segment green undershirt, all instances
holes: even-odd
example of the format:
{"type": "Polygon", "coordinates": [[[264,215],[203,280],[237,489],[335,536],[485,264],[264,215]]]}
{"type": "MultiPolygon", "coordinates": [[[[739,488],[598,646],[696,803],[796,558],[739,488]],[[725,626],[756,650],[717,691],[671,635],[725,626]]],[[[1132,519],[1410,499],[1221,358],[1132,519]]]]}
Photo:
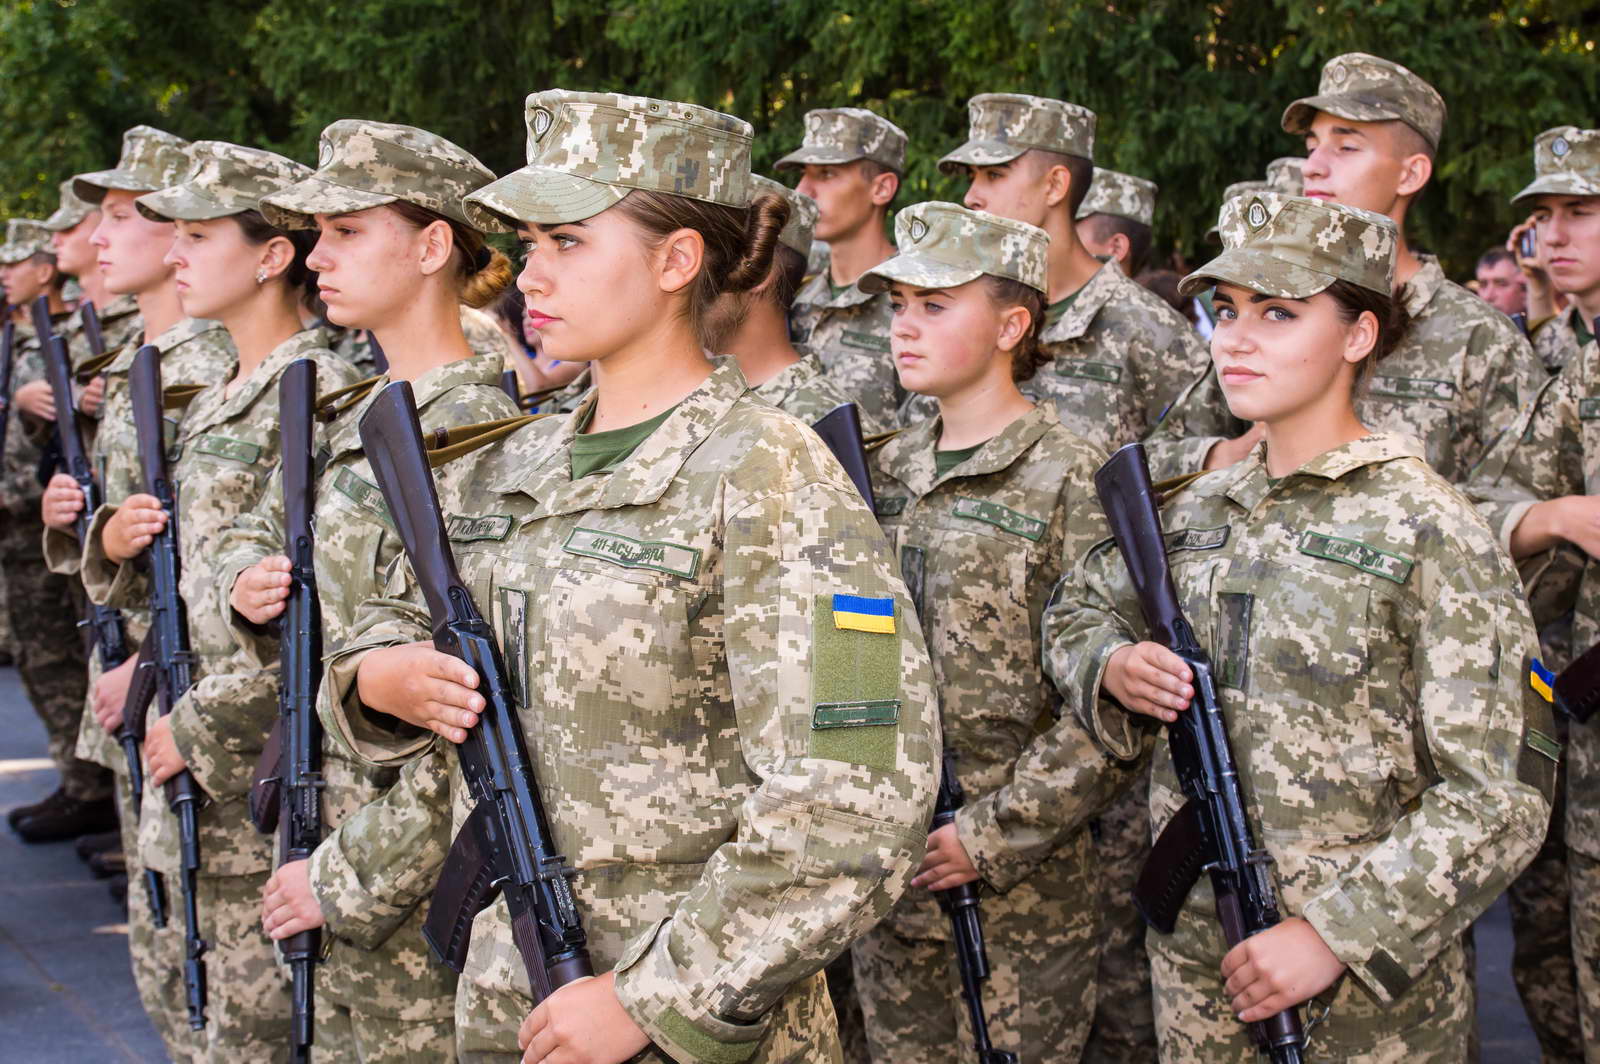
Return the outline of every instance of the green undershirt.
{"type": "Polygon", "coordinates": [[[1586,346],[1595,339],[1594,335],[1580,312],[1574,314],[1572,320],[1577,342],[1580,348],[1586,346]]]}
{"type": "Polygon", "coordinates": [[[675,410],[675,406],[643,422],[617,429],[598,432],[582,432],[588,419],[573,439],[570,454],[572,480],[576,480],[597,472],[609,471],[624,462],[675,410]]]}
{"type": "Polygon", "coordinates": [[[974,455],[984,445],[981,443],[968,448],[955,450],[935,450],[936,475],[941,478],[974,455]]]}
{"type": "Polygon", "coordinates": [[[1082,289],[1081,288],[1064,298],[1047,306],[1045,314],[1045,323],[1046,327],[1054,326],[1068,311],[1082,289]]]}

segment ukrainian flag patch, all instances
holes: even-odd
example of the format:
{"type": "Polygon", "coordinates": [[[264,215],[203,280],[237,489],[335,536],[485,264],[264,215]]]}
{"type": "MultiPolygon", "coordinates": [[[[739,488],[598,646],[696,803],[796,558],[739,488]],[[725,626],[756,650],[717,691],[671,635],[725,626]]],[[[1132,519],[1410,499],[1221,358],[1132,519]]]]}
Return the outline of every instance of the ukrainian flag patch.
{"type": "Polygon", "coordinates": [[[882,634],[892,634],[896,632],[894,613],[894,601],[892,597],[877,598],[835,593],[832,597],[832,610],[835,629],[882,634]]]}
{"type": "Polygon", "coordinates": [[[1556,678],[1538,659],[1530,659],[1529,678],[1529,686],[1547,702],[1554,702],[1553,689],[1556,678]]]}

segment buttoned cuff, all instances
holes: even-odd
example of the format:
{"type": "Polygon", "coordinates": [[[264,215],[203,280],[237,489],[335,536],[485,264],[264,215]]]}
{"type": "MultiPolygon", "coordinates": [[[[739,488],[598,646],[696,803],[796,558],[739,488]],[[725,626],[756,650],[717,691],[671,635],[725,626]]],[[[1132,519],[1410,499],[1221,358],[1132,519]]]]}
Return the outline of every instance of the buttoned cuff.
{"type": "Polygon", "coordinates": [[[999,823],[999,813],[993,792],[981,799],[969,803],[956,812],[955,822],[960,842],[984,881],[997,892],[1004,893],[1031,874],[1039,863],[1020,854],[1010,845],[999,823]]]}
{"type": "Polygon", "coordinates": [[[680,1064],[740,1064],[754,1057],[770,1024],[766,1017],[752,1024],[732,1024],[714,1015],[685,991],[689,975],[673,958],[669,946],[672,924],[669,918],[654,926],[629,945],[615,968],[615,992],[624,1009],[660,1050],[680,1064]]]}
{"type": "Polygon", "coordinates": [[[1538,501],[1532,500],[1525,500],[1507,504],[1494,526],[1499,544],[1508,557],[1512,557],[1511,550],[1511,540],[1517,528],[1538,501]]]}
{"type": "Polygon", "coordinates": [[[174,706],[169,718],[174,742],[194,778],[208,794],[218,798],[247,795],[253,785],[261,753],[278,707],[269,694],[276,686],[272,679],[262,674],[211,674],[198,681],[174,706]],[[247,735],[255,738],[241,741],[247,735]]]}
{"type": "Polygon", "coordinates": [[[333,737],[351,757],[363,764],[379,767],[398,767],[413,759],[429,747],[434,736],[432,732],[398,721],[394,732],[378,726],[372,711],[361,702],[357,690],[357,674],[364,655],[373,650],[402,644],[405,640],[385,636],[350,644],[328,657],[318,704],[319,715],[329,736],[333,737]]]}
{"type": "Polygon", "coordinates": [[[1143,747],[1140,723],[1131,712],[1103,691],[1104,676],[1110,657],[1123,648],[1135,644],[1124,639],[1112,639],[1097,647],[1087,648],[1088,652],[1081,655],[1077,679],[1078,688],[1076,702],[1080,709],[1080,721],[1098,746],[1111,756],[1122,761],[1132,761],[1140,757],[1143,747]]]}

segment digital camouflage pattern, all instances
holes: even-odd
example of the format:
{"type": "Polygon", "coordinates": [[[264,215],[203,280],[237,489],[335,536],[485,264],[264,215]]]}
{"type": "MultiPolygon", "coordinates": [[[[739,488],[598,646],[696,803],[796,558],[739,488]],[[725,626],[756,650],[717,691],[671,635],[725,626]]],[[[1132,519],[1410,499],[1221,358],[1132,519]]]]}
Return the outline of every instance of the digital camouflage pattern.
{"type": "Polygon", "coordinates": [[[39,253],[54,256],[49,231],[41,220],[14,218],[7,221],[5,242],[0,247],[0,265],[11,265],[20,263],[39,253]]]}
{"type": "Polygon", "coordinates": [[[1578,356],[1581,347],[1574,324],[1580,312],[1576,305],[1571,304],[1536,326],[1529,336],[1529,340],[1540,361],[1551,374],[1557,373],[1563,367],[1578,356]]]}
{"type": "Polygon", "coordinates": [[[1097,116],[1089,109],[1064,101],[1017,93],[990,93],[973,96],[968,102],[969,132],[965,143],[939,160],[939,169],[945,174],[959,174],[965,166],[997,165],[1013,161],[1032,148],[1092,160],[1097,116]]]}
{"type": "Polygon", "coordinates": [[[807,164],[844,164],[867,158],[898,174],[904,173],[908,136],[899,126],[868,109],[848,108],[810,109],[803,118],[805,129],[801,147],[780,158],[775,165],[778,170],[800,168],[807,164]]]}
{"type": "MultiPolygon", "coordinates": [[[[1236,199],[1272,191],[1269,181],[1249,180],[1230,184],[1225,188],[1221,201],[1222,206],[1219,210],[1219,218],[1228,208],[1229,203],[1236,199]]],[[[1219,224],[1211,226],[1205,234],[1208,241],[1215,243],[1221,243],[1220,220],[1219,224]]]]}
{"type": "Polygon", "coordinates": [[[70,178],[60,183],[59,190],[59,204],[57,210],[42,222],[43,226],[52,233],[66,231],[76,226],[97,209],[95,205],[84,200],[74,190],[74,179],[70,178]]]}
{"type": "Polygon", "coordinates": [[[1318,111],[1349,120],[1365,122],[1395,120],[1403,121],[1422,136],[1434,150],[1438,148],[1446,116],[1446,106],[1440,94],[1427,82],[1400,64],[1365,53],[1353,52],[1336,57],[1324,64],[1316,95],[1296,100],[1285,109],[1281,123],[1284,131],[1296,134],[1306,133],[1318,111]]]}
{"type": "MultiPolygon", "coordinates": [[[[945,747],[952,750],[967,802],[955,820],[962,844],[993,893],[983,900],[983,919],[992,972],[984,1000],[997,1047],[1020,1052],[1025,1060],[1078,1062],[1093,1011],[1098,950],[1094,860],[1086,819],[1131,780],[1127,771],[1100,753],[1074,716],[1058,714],[1062,700],[1042,671],[1039,623],[1052,590],[1083,552],[1107,534],[1090,478],[1104,456],[1063,427],[1052,406],[1043,403],[1014,421],[943,478],[937,475],[935,452],[943,422],[936,418],[905,429],[870,456],[880,521],[898,557],[914,602],[918,601],[940,701],[945,747]]],[[[959,994],[948,922],[930,891],[912,887],[889,916],[853,947],[873,1058],[898,1062],[964,1061],[971,1040],[959,994]]]]}
{"type": "MultiPolygon", "coordinates": [[[[657,1045],[643,1060],[837,1060],[833,1018],[819,969],[893,906],[921,856],[935,785],[938,730],[927,651],[881,533],[838,463],[801,423],[750,397],[735,363],[727,359],[617,468],[572,480],[569,449],[584,417],[544,419],[483,452],[443,500],[462,577],[499,637],[559,851],[577,869],[574,889],[597,970],[615,969],[618,998],[657,1045]],[[836,594],[892,599],[894,634],[859,631],[832,605],[836,594]]],[[[478,916],[456,1006],[460,1053],[515,1058],[517,1027],[532,1005],[502,900],[478,916]]],[[[411,749],[346,703],[362,653],[371,647],[428,638],[427,619],[403,565],[391,599],[375,603],[349,645],[329,658],[327,689],[343,708],[335,721],[340,739],[380,762],[411,749]]],[[[453,828],[469,812],[465,789],[453,785],[453,828]]]]}
{"type": "Polygon", "coordinates": [[[475,191],[464,200],[468,217],[486,231],[503,225],[502,218],[530,224],[554,224],[584,220],[612,206],[634,189],[682,196],[700,201],[744,208],[749,203],[752,127],[740,118],[695,105],[636,96],[555,89],[530,94],[526,101],[527,165],[475,191]]]}
{"type": "MultiPolygon", "coordinates": [[[[809,424],[813,424],[838,406],[853,401],[826,372],[817,356],[804,347],[799,347],[800,359],[752,390],[756,396],[809,424]]],[[[894,426],[883,421],[874,413],[857,407],[864,435],[870,436],[891,430],[894,426]]]]}
{"type": "Polygon", "coordinates": [[[1158,186],[1151,180],[1095,166],[1090,187],[1076,214],[1078,220],[1100,213],[1121,217],[1147,227],[1152,226],[1158,186]]]}
{"type": "Polygon", "coordinates": [[[1535,179],[1512,199],[1513,204],[1541,195],[1600,196],[1600,129],[1583,129],[1573,126],[1561,126],[1544,131],[1535,139],[1534,152],[1535,179]]]}
{"type": "Polygon", "coordinates": [[[1388,217],[1341,204],[1292,197],[1273,202],[1258,196],[1226,203],[1218,222],[1225,249],[1219,256],[1181,280],[1179,293],[1191,296],[1224,281],[1263,294],[1292,299],[1306,299],[1340,280],[1386,295],[1393,291],[1397,229],[1388,217]]]}
{"type": "Polygon", "coordinates": [[[900,385],[890,350],[891,307],[886,293],[870,293],[861,287],[861,279],[836,291],[826,267],[801,286],[790,309],[790,329],[793,341],[812,350],[838,388],[878,423],[899,425],[898,410],[906,395],[900,385]]]}
{"type": "Polygon", "coordinates": [[[262,199],[260,211],[270,223],[284,229],[315,229],[314,214],[352,213],[402,200],[489,233],[505,229],[497,222],[481,226],[463,213],[462,197],[494,179],[493,173],[472,155],[441,136],[411,126],[357,119],[341,119],[324,128],[320,137],[317,171],[299,182],[262,199]]]}
{"type": "MultiPolygon", "coordinates": [[[[1506,894],[1513,938],[1511,976],[1542,1053],[1542,1064],[1584,1061],[1583,1013],[1574,945],[1572,894],[1573,879],[1566,842],[1565,819],[1566,765],[1560,767],[1557,774],[1556,797],[1544,842],[1534,859],[1508,888],[1506,894]]],[[[1557,718],[1557,733],[1565,741],[1570,741],[1561,719],[1557,718]]]]}
{"type": "Polygon", "coordinates": [[[304,180],[312,174],[311,168],[272,152],[219,141],[197,141],[190,145],[192,168],[179,183],[139,197],[135,202],[140,213],[155,221],[204,221],[260,209],[263,198],[304,180]]]}
{"type": "Polygon", "coordinates": [[[931,201],[917,204],[898,212],[895,225],[896,255],[867,271],[857,283],[867,292],[885,291],[895,282],[926,288],[953,288],[973,281],[986,274],[1020,282],[1042,293],[1046,292],[1048,237],[1042,228],[946,202],[931,201]]]}
{"type": "Polygon", "coordinates": [[[188,141],[152,127],[141,125],[130,128],[123,134],[122,151],[116,168],[77,175],[73,179],[73,190],[79,198],[92,205],[99,205],[109,189],[147,193],[178,183],[188,171],[191,164],[188,141]]]}
{"type": "MultiPolygon", "coordinates": [[[[1311,1034],[1310,1053],[1327,1060],[1460,1062],[1464,1058],[1473,1002],[1461,948],[1461,934],[1531,859],[1544,835],[1559,754],[1550,709],[1528,686],[1526,662],[1538,649],[1518,578],[1483,522],[1403,437],[1377,434],[1334,448],[1274,484],[1267,474],[1264,444],[1235,467],[1202,476],[1166,503],[1163,519],[1174,579],[1185,614],[1214,663],[1219,694],[1258,842],[1269,851],[1284,915],[1304,917],[1350,971],[1314,1009],[1328,1016],[1311,1034]]],[[[1141,614],[1119,554],[1108,539],[1088,554],[1044,615],[1045,665],[1074,712],[1106,750],[1122,758],[1154,757],[1150,809],[1159,831],[1183,803],[1161,727],[1101,696],[1102,675],[1110,654],[1144,636],[1141,614]]],[[[1172,936],[1149,935],[1163,1061],[1255,1061],[1248,1031],[1232,1017],[1219,972],[1225,948],[1205,877],[1192,890],[1172,936]]]]}
{"type": "Polygon", "coordinates": [[[1297,197],[1304,195],[1304,182],[1303,167],[1306,160],[1300,157],[1281,157],[1268,164],[1266,171],[1266,181],[1270,189],[1283,195],[1297,197]]]}
{"type": "Polygon", "coordinates": [[[812,198],[771,179],[752,174],[750,179],[752,201],[766,194],[780,195],[789,204],[790,214],[778,238],[782,245],[795,251],[804,258],[810,258],[814,231],[819,215],[818,205],[812,198]]]}

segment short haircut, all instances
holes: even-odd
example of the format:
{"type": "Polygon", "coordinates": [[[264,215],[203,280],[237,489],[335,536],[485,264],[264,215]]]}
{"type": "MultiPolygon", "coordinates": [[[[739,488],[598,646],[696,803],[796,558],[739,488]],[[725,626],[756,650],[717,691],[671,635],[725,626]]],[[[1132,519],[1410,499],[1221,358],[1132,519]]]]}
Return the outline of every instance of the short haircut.
{"type": "Polygon", "coordinates": [[[792,247],[780,244],[776,250],[774,260],[775,279],[770,291],[770,297],[778,307],[786,311],[793,303],[796,295],[804,282],[807,265],[807,259],[792,247]]]}
{"type": "Polygon", "coordinates": [[[903,174],[898,171],[875,160],[867,158],[863,158],[855,161],[864,177],[869,184],[882,174],[893,174],[897,179],[896,189],[895,193],[887,203],[881,205],[880,209],[886,211],[892,207],[895,199],[898,198],[900,187],[903,182],[903,174]]]}
{"type": "Polygon", "coordinates": [[[1516,256],[1504,246],[1493,246],[1486,250],[1478,259],[1476,265],[1476,269],[1492,268],[1506,262],[1516,265],[1516,256]]]}
{"type": "Polygon", "coordinates": [[[1141,273],[1147,264],[1153,236],[1151,227],[1123,216],[1097,212],[1088,217],[1096,242],[1104,243],[1119,233],[1129,241],[1129,259],[1125,271],[1130,277],[1141,273]]]}
{"type": "Polygon", "coordinates": [[[1093,176],[1093,164],[1091,160],[1082,157],[1032,147],[1026,154],[1036,157],[1037,172],[1042,173],[1056,166],[1066,166],[1071,178],[1071,184],[1067,206],[1070,217],[1076,218],[1077,213],[1089,191],[1093,176]]]}
{"type": "Polygon", "coordinates": [[[59,270],[57,257],[53,252],[37,251],[23,261],[30,264],[39,265],[49,265],[52,269],[52,274],[48,286],[58,290],[64,287],[67,277],[59,270]]]}

